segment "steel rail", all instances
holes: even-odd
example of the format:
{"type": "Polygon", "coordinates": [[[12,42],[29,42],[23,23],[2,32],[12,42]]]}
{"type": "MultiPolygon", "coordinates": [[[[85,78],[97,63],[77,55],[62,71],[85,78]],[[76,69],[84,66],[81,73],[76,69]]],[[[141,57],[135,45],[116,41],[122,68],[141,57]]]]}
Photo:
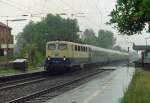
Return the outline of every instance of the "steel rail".
{"type": "Polygon", "coordinates": [[[47,75],[44,75],[47,73],[44,71],[39,72],[29,73],[16,75],[3,77],[0,77],[0,80],[2,80],[4,81],[0,83],[0,91],[9,90],[7,89],[16,88],[22,86],[28,85],[29,84],[34,83],[45,80],[47,79],[47,75]],[[12,77],[12,81],[11,78],[11,76],[12,77]],[[6,81],[7,80],[9,81],[6,81]]]}
{"type": "Polygon", "coordinates": [[[37,71],[39,72],[25,73],[19,74],[7,76],[1,76],[0,79],[0,83],[4,83],[10,81],[19,80],[20,79],[24,79],[30,77],[41,75],[45,74],[47,72],[45,71],[37,71]]]}
{"type": "Polygon", "coordinates": [[[33,77],[30,77],[22,79],[15,80],[2,83],[0,83],[0,88],[6,86],[19,83],[27,81],[30,81],[34,79],[42,77],[43,76],[37,76],[33,77]]]}
{"type": "Polygon", "coordinates": [[[24,86],[38,82],[43,81],[49,79],[45,77],[42,77],[38,78],[34,79],[36,80],[26,81],[24,82],[23,80],[21,83],[19,82],[15,84],[8,85],[6,86],[0,87],[0,91],[5,91],[13,88],[17,88],[23,86],[24,86]]]}

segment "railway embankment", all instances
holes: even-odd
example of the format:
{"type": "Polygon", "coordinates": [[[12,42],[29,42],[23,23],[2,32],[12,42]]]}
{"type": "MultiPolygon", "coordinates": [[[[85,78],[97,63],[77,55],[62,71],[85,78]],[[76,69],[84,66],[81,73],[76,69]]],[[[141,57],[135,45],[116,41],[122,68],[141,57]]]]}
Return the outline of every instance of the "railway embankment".
{"type": "Polygon", "coordinates": [[[0,77],[5,76],[15,75],[25,73],[29,73],[41,71],[45,70],[41,67],[37,68],[33,67],[29,67],[28,71],[23,72],[23,71],[9,67],[1,67],[0,65],[0,77]]]}
{"type": "Polygon", "coordinates": [[[135,73],[131,82],[127,90],[127,92],[125,92],[123,99],[122,98],[121,103],[150,103],[150,71],[146,71],[141,69],[137,69],[135,72],[135,73]]]}
{"type": "Polygon", "coordinates": [[[0,67],[0,76],[4,76],[11,75],[19,74],[22,73],[18,70],[12,69],[14,68],[4,67],[0,67]]]}

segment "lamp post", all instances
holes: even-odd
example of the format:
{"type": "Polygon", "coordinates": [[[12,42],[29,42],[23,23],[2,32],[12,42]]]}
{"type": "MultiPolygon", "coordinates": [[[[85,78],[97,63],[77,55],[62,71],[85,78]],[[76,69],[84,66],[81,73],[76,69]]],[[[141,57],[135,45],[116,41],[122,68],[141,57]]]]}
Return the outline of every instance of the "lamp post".
{"type": "Polygon", "coordinates": [[[8,47],[9,49],[8,44],[9,42],[8,41],[9,29],[8,22],[10,21],[14,22],[19,21],[23,21],[28,19],[13,19],[11,20],[6,20],[6,29],[7,27],[6,32],[5,42],[6,44],[6,49],[4,51],[4,56],[6,56],[6,65],[8,65],[8,47]]]}

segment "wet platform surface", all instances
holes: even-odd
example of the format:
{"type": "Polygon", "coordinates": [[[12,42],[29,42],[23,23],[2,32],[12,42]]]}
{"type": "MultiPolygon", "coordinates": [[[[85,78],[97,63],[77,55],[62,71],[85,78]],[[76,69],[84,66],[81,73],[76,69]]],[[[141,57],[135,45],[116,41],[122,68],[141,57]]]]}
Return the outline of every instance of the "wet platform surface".
{"type": "Polygon", "coordinates": [[[119,103],[119,102],[122,97],[124,92],[126,91],[129,84],[132,78],[132,76],[135,70],[134,67],[130,67],[124,66],[114,67],[115,66],[111,67],[105,67],[102,69],[108,69],[106,68],[112,69],[110,68],[116,69],[116,70],[110,73],[111,72],[106,72],[102,74],[101,74],[96,78],[74,89],[69,91],[46,102],[47,103],[119,103]]]}

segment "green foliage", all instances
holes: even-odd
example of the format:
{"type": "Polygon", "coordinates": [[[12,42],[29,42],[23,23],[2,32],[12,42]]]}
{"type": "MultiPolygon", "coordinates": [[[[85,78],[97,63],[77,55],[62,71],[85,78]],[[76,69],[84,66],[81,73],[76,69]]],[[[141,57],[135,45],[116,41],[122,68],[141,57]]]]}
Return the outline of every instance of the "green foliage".
{"type": "Polygon", "coordinates": [[[98,37],[96,37],[94,31],[90,29],[86,29],[84,32],[84,43],[97,46],[104,48],[112,48],[114,46],[116,39],[114,37],[112,32],[111,31],[99,30],[98,35],[98,37]]]}
{"type": "Polygon", "coordinates": [[[36,59],[37,61],[37,58],[35,58],[38,52],[37,49],[37,45],[33,43],[31,44],[26,44],[21,50],[21,55],[29,60],[29,64],[30,63],[33,65],[37,64],[35,62],[36,59]]]}
{"type": "Polygon", "coordinates": [[[141,33],[141,32],[144,28],[145,27],[145,23],[149,22],[150,20],[150,1],[148,0],[117,0],[116,8],[114,9],[113,10],[110,14],[111,18],[108,24],[114,24],[114,27],[117,28],[118,31],[123,34],[132,35],[137,33],[141,33]]]}
{"type": "Polygon", "coordinates": [[[21,71],[13,69],[14,68],[4,67],[0,67],[0,76],[4,76],[13,75],[21,73],[21,71]]]}
{"type": "Polygon", "coordinates": [[[137,69],[134,75],[130,85],[127,91],[124,95],[124,97],[121,101],[120,103],[149,103],[150,101],[150,81],[149,83],[150,79],[150,73],[149,71],[145,71],[140,69],[140,71],[138,70],[137,69]]]}
{"type": "Polygon", "coordinates": [[[125,52],[129,52],[127,50],[123,49],[118,45],[117,45],[113,47],[113,49],[118,51],[125,52]]]}
{"type": "MultiPolygon", "coordinates": [[[[28,54],[30,56],[36,55],[35,54],[37,48],[36,44],[26,44],[22,49],[22,54],[23,56],[28,58],[28,54]]],[[[32,57],[31,56],[31,58],[32,58],[32,57]]]]}
{"type": "Polygon", "coordinates": [[[112,48],[115,50],[121,51],[123,49],[119,46],[117,45],[112,48]]]}
{"type": "Polygon", "coordinates": [[[94,31],[91,29],[86,29],[84,32],[84,41],[86,44],[98,46],[98,41],[96,36],[95,35],[94,31]]]}
{"type": "Polygon", "coordinates": [[[45,56],[42,55],[42,53],[36,51],[35,58],[34,56],[33,64],[31,65],[36,66],[40,66],[44,65],[45,56]]]}
{"type": "Polygon", "coordinates": [[[111,31],[99,30],[98,35],[98,43],[100,47],[107,48],[112,48],[114,46],[116,39],[115,37],[114,39],[113,33],[111,31]]]}

